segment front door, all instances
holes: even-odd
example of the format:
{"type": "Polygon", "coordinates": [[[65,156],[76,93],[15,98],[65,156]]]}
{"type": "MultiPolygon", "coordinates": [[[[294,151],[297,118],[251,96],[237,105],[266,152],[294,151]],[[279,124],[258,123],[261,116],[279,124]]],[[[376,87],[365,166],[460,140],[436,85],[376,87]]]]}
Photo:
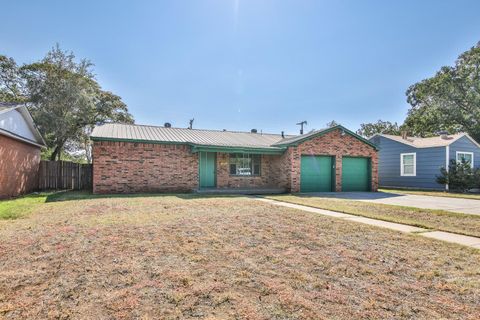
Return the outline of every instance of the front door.
{"type": "Polygon", "coordinates": [[[216,153],[210,152],[199,152],[199,180],[200,188],[210,188],[216,186],[216,153]]]}

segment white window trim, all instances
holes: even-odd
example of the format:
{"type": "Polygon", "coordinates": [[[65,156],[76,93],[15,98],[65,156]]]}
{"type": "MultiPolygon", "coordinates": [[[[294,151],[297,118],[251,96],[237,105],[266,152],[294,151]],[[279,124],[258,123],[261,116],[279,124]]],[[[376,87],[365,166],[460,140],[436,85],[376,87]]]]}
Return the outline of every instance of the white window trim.
{"type": "Polygon", "coordinates": [[[400,154],[401,176],[416,176],[416,153],[402,153],[400,154]],[[413,174],[408,174],[404,173],[404,156],[408,156],[406,155],[413,155],[413,174]]]}
{"type": "Polygon", "coordinates": [[[455,159],[457,163],[461,162],[458,160],[458,155],[461,154],[466,154],[471,155],[471,161],[470,165],[473,170],[474,166],[474,154],[473,152],[457,151],[456,152],[456,157],[455,159]]]}

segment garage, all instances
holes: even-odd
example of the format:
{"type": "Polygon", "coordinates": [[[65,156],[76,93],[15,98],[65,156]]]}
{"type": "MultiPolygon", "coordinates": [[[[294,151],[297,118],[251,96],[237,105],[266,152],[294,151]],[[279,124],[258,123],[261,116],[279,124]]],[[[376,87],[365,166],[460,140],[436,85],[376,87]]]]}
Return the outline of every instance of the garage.
{"type": "Polygon", "coordinates": [[[302,155],[301,160],[300,190],[302,192],[328,192],[333,191],[333,184],[334,161],[332,156],[302,155]]]}
{"type": "Polygon", "coordinates": [[[342,159],[342,191],[370,191],[370,159],[365,157],[348,157],[344,156],[342,159]]]}

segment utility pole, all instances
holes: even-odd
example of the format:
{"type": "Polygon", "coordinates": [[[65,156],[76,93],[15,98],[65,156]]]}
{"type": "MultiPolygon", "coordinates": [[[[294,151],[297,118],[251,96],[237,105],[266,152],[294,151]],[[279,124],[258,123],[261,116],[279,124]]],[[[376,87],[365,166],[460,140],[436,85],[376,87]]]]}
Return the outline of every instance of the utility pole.
{"type": "Polygon", "coordinates": [[[300,133],[302,135],[304,131],[303,128],[304,130],[304,125],[307,125],[307,120],[306,122],[305,120],[301,122],[296,124],[296,125],[300,125],[301,126],[300,133]]]}
{"type": "Polygon", "coordinates": [[[192,129],[193,127],[194,118],[193,118],[189,120],[189,129],[192,129]]]}

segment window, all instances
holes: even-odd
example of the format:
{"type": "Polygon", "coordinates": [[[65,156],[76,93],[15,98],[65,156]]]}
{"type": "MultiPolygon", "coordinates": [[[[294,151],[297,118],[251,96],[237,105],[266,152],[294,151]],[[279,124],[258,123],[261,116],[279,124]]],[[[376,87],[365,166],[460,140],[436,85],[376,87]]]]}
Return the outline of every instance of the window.
{"type": "Polygon", "coordinates": [[[459,164],[460,163],[463,161],[470,164],[470,165],[473,169],[474,163],[474,157],[473,152],[467,152],[457,151],[456,154],[456,160],[459,164]]]}
{"type": "Polygon", "coordinates": [[[400,155],[401,159],[401,176],[416,176],[416,153],[405,153],[400,155]]]}
{"type": "Polygon", "coordinates": [[[261,159],[261,155],[251,154],[230,154],[230,175],[247,176],[256,176],[260,175],[261,159]]]}

